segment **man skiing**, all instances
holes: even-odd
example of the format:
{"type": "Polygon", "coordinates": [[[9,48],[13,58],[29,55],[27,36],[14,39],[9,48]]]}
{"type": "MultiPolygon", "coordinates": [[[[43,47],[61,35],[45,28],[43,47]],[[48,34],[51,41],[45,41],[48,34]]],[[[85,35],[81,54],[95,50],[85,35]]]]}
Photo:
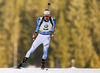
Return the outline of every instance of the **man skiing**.
{"type": "Polygon", "coordinates": [[[40,44],[43,44],[43,54],[41,64],[41,69],[44,69],[45,67],[45,63],[47,56],[48,50],[50,43],[50,37],[53,37],[54,35],[54,30],[56,22],[56,20],[54,18],[50,17],[50,13],[49,9],[45,9],[44,12],[44,16],[37,19],[37,22],[35,32],[33,35],[33,39],[34,41],[31,47],[26,54],[23,60],[18,64],[17,68],[23,67],[21,66],[26,63],[27,60],[30,56],[36,49],[40,44]]]}

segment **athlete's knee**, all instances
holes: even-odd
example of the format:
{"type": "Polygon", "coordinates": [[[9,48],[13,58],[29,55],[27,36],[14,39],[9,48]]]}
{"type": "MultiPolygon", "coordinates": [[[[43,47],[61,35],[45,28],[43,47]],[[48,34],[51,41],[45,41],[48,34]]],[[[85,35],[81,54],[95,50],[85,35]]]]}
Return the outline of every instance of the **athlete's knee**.
{"type": "Polygon", "coordinates": [[[29,57],[35,50],[35,47],[31,47],[28,51],[26,55],[27,56],[29,57]]]}

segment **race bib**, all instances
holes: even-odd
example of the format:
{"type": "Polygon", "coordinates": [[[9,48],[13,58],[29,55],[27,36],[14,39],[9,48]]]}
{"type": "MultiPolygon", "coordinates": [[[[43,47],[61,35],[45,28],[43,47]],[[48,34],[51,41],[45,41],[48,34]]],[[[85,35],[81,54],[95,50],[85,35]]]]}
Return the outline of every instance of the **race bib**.
{"type": "Polygon", "coordinates": [[[49,22],[44,22],[44,20],[39,29],[39,30],[43,32],[48,32],[52,30],[52,25],[49,20],[49,22]]]}

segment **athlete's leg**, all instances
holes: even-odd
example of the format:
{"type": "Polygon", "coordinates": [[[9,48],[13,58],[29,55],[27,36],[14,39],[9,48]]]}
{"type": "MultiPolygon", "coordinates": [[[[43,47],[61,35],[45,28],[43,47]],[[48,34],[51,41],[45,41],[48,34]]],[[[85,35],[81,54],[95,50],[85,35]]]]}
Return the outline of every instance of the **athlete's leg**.
{"type": "Polygon", "coordinates": [[[41,69],[44,69],[45,67],[45,63],[47,56],[49,46],[50,42],[49,38],[48,41],[47,39],[44,43],[43,41],[43,54],[41,64],[41,69]]]}
{"type": "Polygon", "coordinates": [[[33,43],[31,47],[27,53],[25,57],[29,58],[30,56],[36,49],[41,43],[41,37],[38,36],[34,42],[33,43]]]}
{"type": "Polygon", "coordinates": [[[44,42],[43,43],[43,54],[42,59],[46,59],[47,57],[48,50],[50,43],[50,36],[48,37],[46,37],[44,42]]]}
{"type": "Polygon", "coordinates": [[[30,56],[41,43],[41,39],[40,41],[41,37],[38,36],[34,42],[33,43],[31,47],[24,58],[23,59],[18,65],[17,68],[23,67],[21,66],[26,63],[27,60],[30,56]]]}

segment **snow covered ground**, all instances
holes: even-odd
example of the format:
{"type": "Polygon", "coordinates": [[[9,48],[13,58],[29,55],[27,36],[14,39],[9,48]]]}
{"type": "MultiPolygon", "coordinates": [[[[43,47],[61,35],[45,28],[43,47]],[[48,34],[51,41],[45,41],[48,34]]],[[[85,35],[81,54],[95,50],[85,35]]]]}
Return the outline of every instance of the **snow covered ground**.
{"type": "Polygon", "coordinates": [[[0,68],[0,73],[100,73],[100,69],[94,69],[80,68],[45,68],[45,70],[41,70],[40,68],[24,68],[20,69],[8,68],[0,68]]]}

